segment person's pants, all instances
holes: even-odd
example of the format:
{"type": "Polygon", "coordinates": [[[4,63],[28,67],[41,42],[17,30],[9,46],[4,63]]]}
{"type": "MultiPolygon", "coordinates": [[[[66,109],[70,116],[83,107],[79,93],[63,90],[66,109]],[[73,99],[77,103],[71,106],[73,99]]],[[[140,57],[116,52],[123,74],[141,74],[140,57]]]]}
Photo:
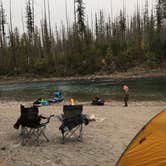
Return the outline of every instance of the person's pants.
{"type": "Polygon", "coordinates": [[[128,102],[127,104],[129,97],[129,95],[127,93],[124,97],[125,106],[128,106],[128,102]]]}

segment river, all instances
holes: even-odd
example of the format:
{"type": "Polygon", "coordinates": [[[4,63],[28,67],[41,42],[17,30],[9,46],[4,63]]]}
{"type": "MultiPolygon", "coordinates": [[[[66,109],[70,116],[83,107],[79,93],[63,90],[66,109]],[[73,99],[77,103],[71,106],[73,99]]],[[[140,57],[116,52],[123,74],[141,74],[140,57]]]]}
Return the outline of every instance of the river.
{"type": "Polygon", "coordinates": [[[122,80],[105,79],[87,80],[81,80],[59,81],[42,82],[22,83],[13,83],[7,84],[0,83],[0,100],[5,100],[28,101],[32,101],[39,97],[41,97],[45,99],[49,99],[53,98],[53,94],[54,90],[59,89],[62,93],[67,102],[71,97],[79,101],[90,101],[97,96],[105,100],[123,100],[122,84],[125,83],[129,86],[129,90],[130,100],[135,101],[140,100],[138,101],[155,100],[161,100],[166,101],[166,77],[161,77],[159,78],[141,78],[122,80]]]}

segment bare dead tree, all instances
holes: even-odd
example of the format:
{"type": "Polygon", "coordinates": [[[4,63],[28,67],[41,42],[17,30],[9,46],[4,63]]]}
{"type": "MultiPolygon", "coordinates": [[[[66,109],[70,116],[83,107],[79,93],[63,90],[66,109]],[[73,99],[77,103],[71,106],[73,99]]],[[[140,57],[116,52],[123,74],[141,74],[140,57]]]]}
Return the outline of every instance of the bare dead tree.
{"type": "Polygon", "coordinates": [[[6,44],[6,35],[5,28],[6,20],[5,9],[4,9],[2,1],[1,0],[0,9],[0,32],[2,36],[2,46],[5,46],[6,44]]]}
{"type": "Polygon", "coordinates": [[[16,67],[16,54],[15,50],[14,37],[13,30],[12,15],[12,5],[11,0],[10,1],[10,23],[9,34],[10,38],[9,36],[10,40],[10,45],[12,52],[11,65],[15,71],[16,69],[17,71],[16,67]]]}
{"type": "Polygon", "coordinates": [[[76,0],[74,0],[74,24],[76,24],[76,0]]]}
{"type": "Polygon", "coordinates": [[[24,20],[23,13],[22,16],[22,23],[23,33],[25,33],[25,31],[24,20]]]}
{"type": "Polygon", "coordinates": [[[50,12],[50,7],[49,0],[47,0],[48,10],[48,14],[49,26],[49,35],[51,39],[52,30],[51,29],[51,25],[50,12]]]}

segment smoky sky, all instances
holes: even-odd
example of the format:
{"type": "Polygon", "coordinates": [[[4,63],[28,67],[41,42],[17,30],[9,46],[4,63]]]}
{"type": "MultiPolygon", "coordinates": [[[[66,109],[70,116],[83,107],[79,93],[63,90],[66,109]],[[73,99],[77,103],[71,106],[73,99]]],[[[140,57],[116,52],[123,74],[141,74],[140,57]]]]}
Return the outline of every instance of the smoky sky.
{"type": "MultiPolygon", "coordinates": [[[[137,3],[140,8],[140,11],[143,10],[146,0],[84,0],[85,9],[86,15],[86,19],[91,22],[94,18],[95,12],[97,12],[97,13],[101,10],[104,12],[105,16],[111,15],[112,18],[115,18],[119,13],[120,9],[125,8],[127,16],[131,16],[137,8],[137,3]]],[[[63,23],[66,24],[66,19],[70,23],[74,22],[73,21],[74,14],[73,9],[74,0],[46,0],[47,7],[49,1],[50,11],[51,24],[54,25],[56,24],[59,25],[63,23]]],[[[12,19],[13,25],[18,27],[21,30],[26,21],[26,10],[25,12],[26,4],[27,0],[11,0],[12,5],[11,7],[12,15],[12,19]]],[[[44,5],[44,0],[34,0],[35,20],[35,24],[40,26],[40,22],[43,16],[44,10],[43,3],[44,5]]],[[[3,2],[5,13],[7,16],[7,22],[9,22],[9,18],[10,0],[0,0],[1,1],[3,2]]],[[[154,7],[155,1],[157,0],[148,0],[150,10],[154,7]]]]}

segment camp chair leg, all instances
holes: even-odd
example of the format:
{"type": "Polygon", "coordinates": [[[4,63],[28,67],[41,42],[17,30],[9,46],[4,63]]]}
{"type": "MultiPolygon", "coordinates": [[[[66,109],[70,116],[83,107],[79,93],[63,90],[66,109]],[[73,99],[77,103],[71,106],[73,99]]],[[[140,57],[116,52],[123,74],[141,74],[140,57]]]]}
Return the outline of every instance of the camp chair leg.
{"type": "Polygon", "coordinates": [[[21,137],[23,135],[24,129],[26,127],[21,126],[21,130],[20,135],[21,137]]]}
{"type": "Polygon", "coordinates": [[[48,143],[49,141],[49,140],[44,131],[45,127],[41,132],[41,133],[46,140],[48,143]]]}
{"type": "Polygon", "coordinates": [[[62,141],[63,145],[65,142],[65,138],[69,138],[74,135],[79,138],[77,139],[80,141],[82,141],[82,136],[83,138],[82,134],[83,128],[82,124],[80,125],[79,125],[70,131],[68,131],[65,133],[62,132],[62,141]],[[79,132],[77,136],[76,132],[79,128],[79,132]]]}
{"type": "Polygon", "coordinates": [[[26,145],[27,141],[28,143],[29,135],[31,131],[27,130],[29,129],[25,127],[22,127],[21,132],[22,140],[22,144],[23,146],[26,145]]]}
{"type": "Polygon", "coordinates": [[[22,137],[23,135],[22,141],[21,145],[22,143],[22,146],[25,146],[26,142],[26,138],[23,133],[22,137]]]}
{"type": "Polygon", "coordinates": [[[47,140],[45,141],[49,142],[49,140],[46,135],[44,131],[46,127],[45,125],[44,127],[38,128],[29,129],[25,127],[22,128],[21,133],[22,139],[22,143],[23,147],[25,145],[31,140],[34,141],[38,146],[40,143],[40,137],[42,136],[47,140]]]}
{"type": "Polygon", "coordinates": [[[63,132],[62,134],[62,144],[66,143],[65,142],[65,136],[63,132]]]}
{"type": "Polygon", "coordinates": [[[78,140],[82,142],[83,138],[83,133],[82,135],[83,127],[81,123],[80,127],[78,140]]]}
{"type": "Polygon", "coordinates": [[[36,142],[37,145],[40,145],[40,139],[39,141],[40,133],[40,129],[35,129],[33,130],[34,142],[36,142]]]}
{"type": "Polygon", "coordinates": [[[40,143],[40,137],[42,136],[47,140],[45,141],[49,142],[49,140],[44,132],[44,131],[46,127],[45,125],[44,127],[37,129],[35,129],[37,130],[33,132],[35,133],[33,133],[35,137],[35,141],[37,144],[38,146],[40,143]]]}
{"type": "Polygon", "coordinates": [[[22,146],[24,146],[26,145],[26,138],[23,138],[22,141],[21,145],[22,143],[22,146]]]}

